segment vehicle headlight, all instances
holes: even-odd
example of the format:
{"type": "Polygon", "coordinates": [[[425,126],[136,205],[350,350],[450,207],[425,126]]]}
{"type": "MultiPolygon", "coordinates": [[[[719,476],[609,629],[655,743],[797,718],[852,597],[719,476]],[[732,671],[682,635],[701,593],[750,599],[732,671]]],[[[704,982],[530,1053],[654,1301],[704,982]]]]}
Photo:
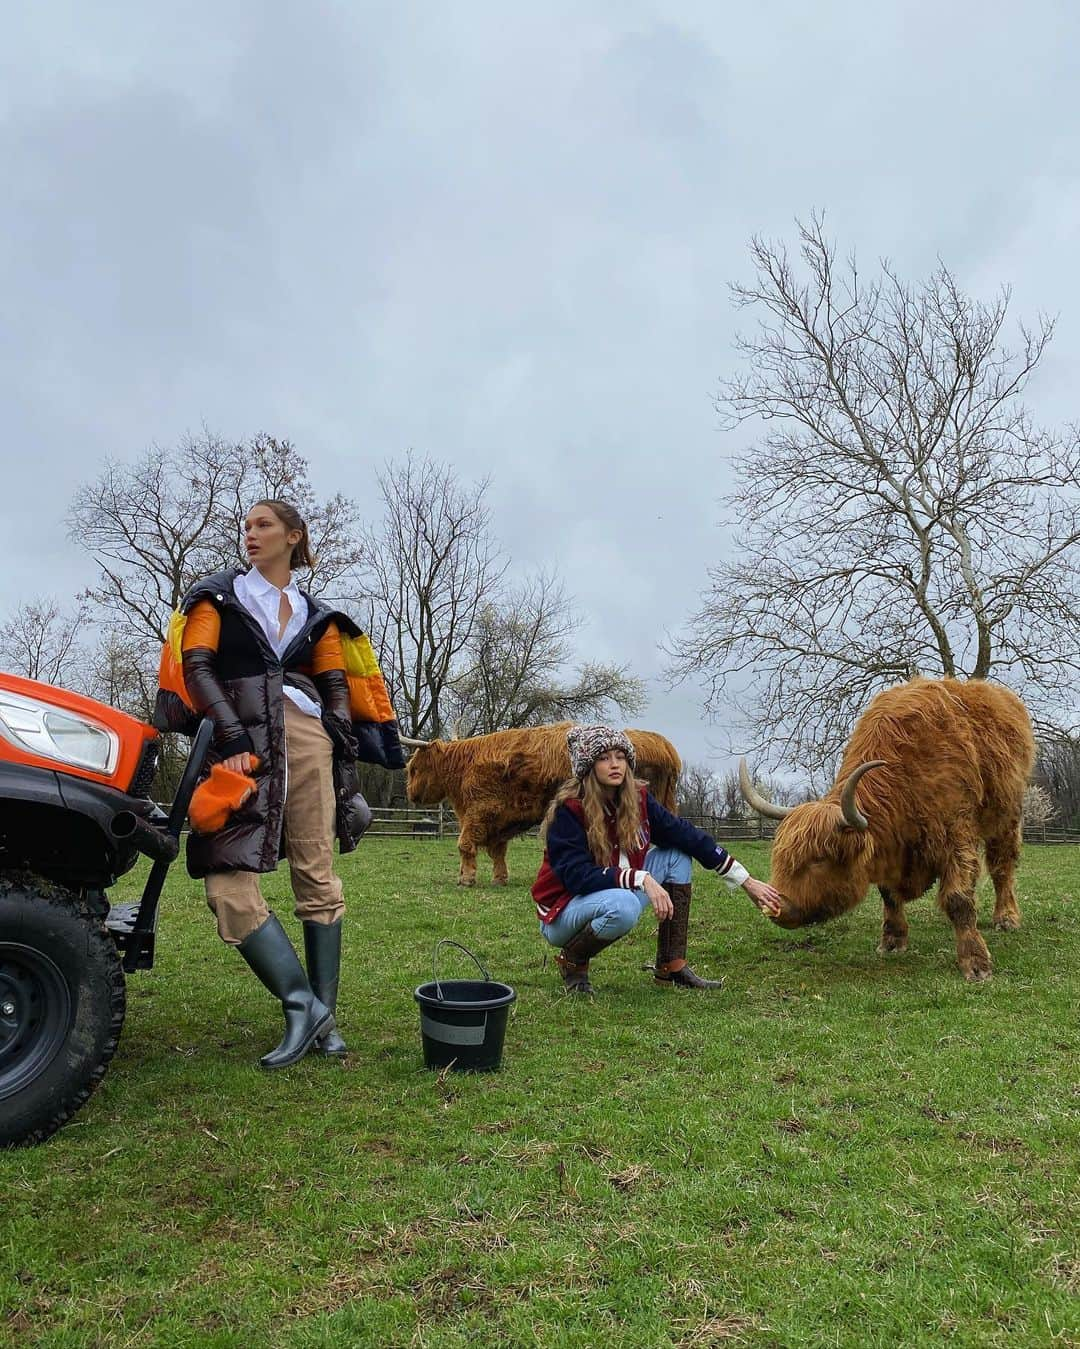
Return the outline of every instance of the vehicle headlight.
{"type": "Polygon", "coordinates": [[[34,754],[108,775],[114,770],[119,754],[119,739],[114,732],[76,712],[67,710],[4,690],[0,690],[0,733],[13,744],[34,754]]]}

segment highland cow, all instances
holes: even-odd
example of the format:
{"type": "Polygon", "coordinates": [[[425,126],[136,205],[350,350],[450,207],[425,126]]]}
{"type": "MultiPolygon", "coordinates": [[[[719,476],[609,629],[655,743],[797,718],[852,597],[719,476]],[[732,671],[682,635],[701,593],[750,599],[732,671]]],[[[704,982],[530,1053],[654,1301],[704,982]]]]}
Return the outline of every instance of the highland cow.
{"type": "Polygon", "coordinates": [[[757,794],[742,763],[739,770],[744,796],[757,811],[781,820],[773,843],[771,883],[784,895],[784,910],[774,921],[788,929],[828,920],[859,905],[871,884],[876,885],[885,905],[880,952],[903,952],[909,942],[905,906],[938,882],[938,903],[955,929],[958,964],[966,979],[976,981],[991,977],[991,958],[977,927],[975,895],[982,847],[995,892],[994,927],[1007,930],[1021,926],[1015,891],[1015,872],[1020,850],[1022,797],[1034,763],[1035,747],[1029,716],[1020,700],[1007,689],[987,682],[917,679],[876,695],[858,721],[843,755],[835,786],[821,800],[787,808],[772,805],[757,794]]]}
{"type": "MultiPolygon", "coordinates": [[[[551,725],[502,731],[460,740],[422,742],[403,739],[403,744],[416,747],[407,764],[407,794],[412,803],[432,805],[448,799],[459,821],[460,885],[471,886],[476,882],[476,849],[485,849],[492,859],[494,884],[508,884],[506,851],[509,840],[539,823],[558,786],[571,775],[566,734],[572,722],[551,725]]],[[[650,731],[627,730],[637,755],[636,774],[648,781],[654,796],[669,809],[675,811],[675,790],[682,762],[672,744],[665,737],[650,731]]]]}

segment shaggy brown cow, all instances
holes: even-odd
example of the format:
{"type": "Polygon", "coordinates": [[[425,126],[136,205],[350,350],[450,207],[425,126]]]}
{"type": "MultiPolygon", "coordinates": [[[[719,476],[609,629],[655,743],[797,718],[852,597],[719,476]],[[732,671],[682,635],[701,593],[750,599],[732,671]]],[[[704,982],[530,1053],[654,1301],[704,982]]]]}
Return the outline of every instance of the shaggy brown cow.
{"type": "MultiPolygon", "coordinates": [[[[459,740],[403,743],[418,746],[407,763],[407,794],[412,803],[432,805],[448,799],[459,821],[460,885],[473,886],[476,881],[476,851],[483,847],[492,858],[494,883],[507,884],[506,848],[509,840],[539,823],[557,787],[571,775],[566,734],[572,722],[503,731],[459,740]]],[[[682,762],[672,744],[665,737],[650,731],[627,730],[636,752],[637,774],[648,781],[656,798],[670,810],[675,810],[675,789],[682,762]]]]}
{"type": "Polygon", "coordinates": [[[1013,881],[1020,848],[1022,798],[1034,761],[1035,748],[1029,716],[1020,700],[1006,688],[982,681],[916,679],[877,695],[859,719],[843,756],[836,784],[822,800],[791,808],[773,806],[755,793],[743,762],[739,768],[745,797],[756,810],[782,820],[773,842],[771,883],[785,896],[784,910],[775,921],[788,929],[826,920],[857,906],[875,883],[885,904],[880,952],[905,951],[909,937],[904,907],[939,881],[939,904],[955,928],[958,963],[967,980],[983,980],[991,975],[991,957],[976,925],[975,889],[980,869],[980,843],[995,890],[994,926],[1013,930],[1021,925],[1013,881]]]}

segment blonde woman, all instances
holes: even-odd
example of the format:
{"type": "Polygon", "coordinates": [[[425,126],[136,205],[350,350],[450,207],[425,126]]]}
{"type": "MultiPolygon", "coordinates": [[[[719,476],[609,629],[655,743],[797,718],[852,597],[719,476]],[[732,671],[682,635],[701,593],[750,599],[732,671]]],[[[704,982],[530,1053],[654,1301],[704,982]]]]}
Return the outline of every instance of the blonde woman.
{"type": "Polygon", "coordinates": [[[591,958],[629,932],[649,905],[659,920],[655,976],[658,985],[711,990],[722,986],[723,980],[702,980],[687,964],[686,955],[691,893],[692,859],[721,875],[730,888],[743,888],[761,913],[771,917],[780,912],[780,897],[773,887],[756,879],[708,835],[665,809],[634,776],[635,750],[625,733],[605,725],[572,727],[567,737],[573,776],[559,789],[542,823],[544,858],[532,892],[544,938],[560,950],[556,957],[567,993],[590,994],[589,965],[591,958]]]}

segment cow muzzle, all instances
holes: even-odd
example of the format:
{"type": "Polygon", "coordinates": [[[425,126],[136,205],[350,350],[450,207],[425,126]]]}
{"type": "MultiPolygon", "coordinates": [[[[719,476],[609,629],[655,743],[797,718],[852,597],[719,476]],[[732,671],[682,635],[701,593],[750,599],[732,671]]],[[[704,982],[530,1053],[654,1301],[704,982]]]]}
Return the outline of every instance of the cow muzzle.
{"type": "Polygon", "coordinates": [[[770,915],[770,920],[776,925],[786,929],[792,929],[800,927],[814,920],[807,916],[801,908],[785,896],[781,896],[781,912],[774,916],[770,915]]]}

